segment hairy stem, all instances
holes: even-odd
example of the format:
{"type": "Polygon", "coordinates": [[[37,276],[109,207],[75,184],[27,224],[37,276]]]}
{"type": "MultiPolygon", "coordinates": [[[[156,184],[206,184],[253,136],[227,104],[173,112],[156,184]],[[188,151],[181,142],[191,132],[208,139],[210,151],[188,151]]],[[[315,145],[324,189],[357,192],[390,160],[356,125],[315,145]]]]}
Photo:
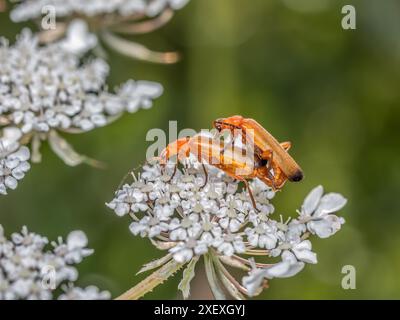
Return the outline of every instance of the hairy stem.
{"type": "Polygon", "coordinates": [[[161,284],[165,281],[176,272],[185,264],[179,263],[173,259],[167,263],[159,269],[143,280],[135,286],[130,289],[115,299],[118,300],[136,300],[142,297],[147,293],[152,291],[155,287],[161,284]]]}

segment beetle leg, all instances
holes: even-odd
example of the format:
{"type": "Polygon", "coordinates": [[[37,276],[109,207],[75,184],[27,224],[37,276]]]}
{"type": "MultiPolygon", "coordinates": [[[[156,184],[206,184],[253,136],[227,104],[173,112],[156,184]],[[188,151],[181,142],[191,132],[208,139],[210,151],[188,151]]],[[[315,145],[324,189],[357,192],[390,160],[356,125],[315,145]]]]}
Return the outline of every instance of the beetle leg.
{"type": "Polygon", "coordinates": [[[254,196],[251,189],[249,184],[247,180],[243,178],[241,178],[243,182],[244,182],[249,193],[249,195],[251,199],[252,204],[255,210],[258,211],[254,197],[254,196]]]}
{"type": "MultiPolygon", "coordinates": [[[[174,169],[173,173],[170,178],[167,182],[170,183],[174,177],[177,171],[178,165],[178,163],[176,163],[174,167],[174,169]]],[[[164,171],[165,167],[165,165],[163,169],[164,171]]]]}
{"type": "Polygon", "coordinates": [[[205,176],[205,180],[204,185],[200,188],[203,189],[205,187],[208,181],[208,175],[205,165],[202,163],[201,162],[204,172],[205,176]]]}
{"type": "MultiPolygon", "coordinates": [[[[273,151],[269,149],[264,151],[263,152],[261,156],[263,160],[268,160],[267,167],[268,173],[267,171],[268,178],[263,177],[268,180],[267,184],[273,188],[273,190],[277,190],[281,188],[287,179],[287,178],[277,164],[274,162],[273,157],[273,151]],[[274,173],[272,176],[271,171],[272,169],[274,173]]],[[[281,145],[285,150],[285,152],[289,150],[291,146],[291,142],[282,142],[281,145]]]]}
{"type": "Polygon", "coordinates": [[[277,191],[281,189],[285,182],[286,182],[287,178],[279,167],[273,162],[271,162],[271,165],[275,175],[271,175],[270,170],[267,166],[262,167],[258,168],[256,172],[255,171],[255,176],[265,183],[268,186],[274,190],[272,191],[277,191]]]}
{"type": "Polygon", "coordinates": [[[274,172],[273,182],[275,189],[276,190],[280,190],[287,180],[288,179],[287,177],[281,169],[276,163],[274,163],[272,164],[274,172]]]}
{"type": "Polygon", "coordinates": [[[261,158],[264,160],[268,160],[269,162],[269,160],[272,156],[272,150],[270,149],[269,149],[262,151],[261,156],[261,158]]]}
{"type": "Polygon", "coordinates": [[[283,150],[284,148],[286,152],[287,151],[291,148],[291,142],[287,141],[283,142],[279,144],[283,147],[283,150]]]}
{"type": "Polygon", "coordinates": [[[178,165],[178,161],[182,161],[183,158],[188,156],[190,151],[188,146],[189,140],[190,142],[190,137],[186,137],[177,140],[167,145],[167,146],[161,153],[161,154],[159,158],[160,162],[160,165],[162,169],[162,173],[164,174],[166,165],[168,161],[171,157],[175,156],[177,157],[177,161],[175,165],[174,171],[172,175],[168,181],[169,182],[172,180],[176,173],[178,165]]]}
{"type": "Polygon", "coordinates": [[[191,138],[190,137],[186,137],[177,140],[167,145],[167,147],[161,152],[160,159],[160,163],[164,164],[165,165],[170,158],[174,156],[178,156],[178,160],[183,157],[183,154],[187,156],[188,156],[190,150],[189,149],[188,144],[191,138]]]}
{"type": "MultiPolygon", "coordinates": [[[[272,161],[272,158],[273,154],[272,152],[271,159],[271,165],[274,172],[274,175],[272,180],[275,188],[277,190],[281,189],[282,187],[285,183],[288,178],[287,177],[282,170],[277,164],[276,162],[272,161]]],[[[285,152],[289,150],[291,146],[291,142],[286,141],[288,142],[282,142],[281,145],[285,150],[285,152]]]]}
{"type": "Polygon", "coordinates": [[[249,184],[247,180],[244,178],[228,172],[226,172],[227,174],[233,178],[238,180],[244,182],[245,185],[247,190],[248,190],[251,201],[253,206],[256,211],[258,211],[254,197],[254,196],[251,189],[249,184]]]}
{"type": "MultiPolygon", "coordinates": [[[[267,171],[268,177],[271,181],[272,185],[272,187],[275,191],[276,188],[275,181],[274,182],[274,177],[271,172],[271,170],[274,170],[273,153],[272,151],[270,157],[268,160],[267,167],[267,171]]],[[[275,171],[274,172],[275,174],[275,171]]]]}

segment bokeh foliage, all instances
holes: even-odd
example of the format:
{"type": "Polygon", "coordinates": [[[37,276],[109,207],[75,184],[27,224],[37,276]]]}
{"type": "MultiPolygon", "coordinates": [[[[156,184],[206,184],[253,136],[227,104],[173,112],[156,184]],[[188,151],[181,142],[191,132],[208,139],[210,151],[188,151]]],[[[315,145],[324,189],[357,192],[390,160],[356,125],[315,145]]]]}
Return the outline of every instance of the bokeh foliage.
{"type": "MultiPolygon", "coordinates": [[[[154,33],[139,37],[138,41],[154,48],[181,51],[183,58],[178,64],[167,66],[138,62],[110,52],[111,73],[108,84],[112,87],[131,78],[159,81],[165,86],[165,94],[157,100],[153,109],[126,116],[109,126],[82,135],[68,137],[76,149],[109,164],[105,171],[83,166],[75,168],[66,167],[48,148],[44,148],[43,163],[34,166],[17,190],[0,199],[0,222],[8,233],[24,225],[51,238],[77,228],[87,232],[95,254],[80,266],[82,285],[93,283],[118,295],[142,279],[134,275],[142,264],[161,254],[146,241],[132,236],[128,230],[129,220],[116,217],[104,204],[112,198],[113,192],[127,171],[143,163],[147,147],[146,134],[150,128],[168,129],[168,120],[177,120],[179,128],[210,128],[212,119],[235,114],[255,118],[282,141],[289,140],[293,143],[292,153],[304,169],[307,178],[301,183],[287,185],[274,201],[277,212],[286,216],[293,215],[310,189],[321,183],[327,191],[339,191],[350,200],[343,213],[347,222],[338,234],[324,241],[315,239],[314,248],[318,255],[319,265],[309,266],[295,278],[273,280],[261,299],[293,298],[341,298],[400,298],[400,257],[399,208],[400,154],[398,149],[400,108],[400,3],[395,0],[334,1],[292,0],[192,0],[188,6],[179,12],[169,25],[154,33]],[[341,9],[344,4],[353,4],[357,11],[357,30],[341,29],[341,9]],[[357,290],[341,289],[341,267],[350,264],[357,269],[357,290]],[[308,11],[302,2],[310,4],[308,11]]],[[[179,275],[151,293],[146,298],[176,298],[179,275]]],[[[0,35],[13,39],[25,24],[11,24],[7,13],[0,13],[0,35]]],[[[196,297],[209,297],[198,280],[192,289],[196,297]]]]}

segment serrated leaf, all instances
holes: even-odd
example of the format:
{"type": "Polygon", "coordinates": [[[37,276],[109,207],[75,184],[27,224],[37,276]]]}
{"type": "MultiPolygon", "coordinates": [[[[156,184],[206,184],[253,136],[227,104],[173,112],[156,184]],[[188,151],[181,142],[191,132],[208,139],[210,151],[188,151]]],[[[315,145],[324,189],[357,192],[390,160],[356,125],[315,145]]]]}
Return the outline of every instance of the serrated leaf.
{"type": "Polygon", "coordinates": [[[155,271],[135,286],[115,299],[120,300],[137,300],[143,296],[147,293],[152,291],[156,287],[164,282],[170,277],[176,273],[185,263],[179,263],[172,259],[165,264],[159,269],[155,271]]]}
{"type": "Polygon", "coordinates": [[[161,258],[154,260],[144,265],[143,266],[137,273],[136,275],[159,267],[165,264],[172,259],[172,254],[167,254],[161,258]]]}
{"type": "Polygon", "coordinates": [[[188,265],[183,272],[183,276],[178,286],[178,289],[182,292],[184,300],[188,298],[190,294],[190,284],[195,275],[195,268],[196,264],[199,259],[199,256],[195,256],[189,263],[188,265]]]}

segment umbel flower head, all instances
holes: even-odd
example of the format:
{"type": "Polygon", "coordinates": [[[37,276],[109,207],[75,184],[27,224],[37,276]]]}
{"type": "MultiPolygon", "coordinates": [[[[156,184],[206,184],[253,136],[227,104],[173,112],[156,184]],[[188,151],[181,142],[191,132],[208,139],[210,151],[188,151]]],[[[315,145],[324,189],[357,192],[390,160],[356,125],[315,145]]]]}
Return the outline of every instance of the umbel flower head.
{"type": "Polygon", "coordinates": [[[75,267],[86,257],[93,253],[92,249],[87,248],[88,240],[85,234],[81,231],[72,231],[64,242],[60,236],[56,241],[49,243],[47,238],[31,232],[24,226],[20,233],[14,233],[7,239],[0,224],[0,300],[47,300],[51,299],[72,300],[97,300],[110,299],[110,294],[106,291],[100,291],[95,285],[84,288],[75,287],[74,283],[78,278],[78,273],[75,267]],[[55,294],[55,290],[61,288],[60,293],[55,294]]]}
{"type": "MultiPolygon", "coordinates": [[[[43,46],[38,45],[38,38],[26,28],[12,47],[6,39],[0,38],[0,130],[11,128],[18,129],[21,133],[18,139],[10,143],[3,141],[0,154],[1,160],[8,156],[9,162],[0,161],[0,168],[7,167],[13,171],[11,175],[16,179],[29,169],[25,161],[29,159],[29,151],[24,147],[16,154],[19,161],[24,163],[22,168],[19,164],[17,169],[8,165],[16,165],[14,152],[18,143],[31,146],[32,162],[39,162],[41,158],[39,151],[40,143],[48,139],[51,149],[69,165],[77,165],[90,159],[76,153],[66,141],[58,133],[83,133],[107,125],[118,118],[126,112],[133,113],[142,108],[147,109],[152,106],[152,100],[160,96],[163,90],[161,85],[153,82],[129,80],[113,93],[107,90],[106,80],[109,70],[107,63],[101,59],[94,59],[84,62],[75,54],[63,50],[62,43],[56,43],[43,46]]],[[[16,188],[16,181],[10,178],[10,172],[4,169],[0,174],[0,192],[4,193],[3,183],[9,188],[16,188]]]]}
{"type": "Polygon", "coordinates": [[[41,30],[40,35],[40,41],[47,43],[62,39],[72,45],[66,48],[80,54],[82,49],[88,50],[96,48],[93,52],[103,55],[107,54],[100,45],[99,38],[109,47],[122,54],[136,59],[159,63],[176,63],[180,56],[175,52],[155,52],[136,42],[121,37],[116,34],[125,34],[132,35],[148,33],[160,28],[171,20],[175,11],[184,7],[190,0],[87,0],[83,1],[77,0],[21,0],[10,13],[11,19],[15,22],[30,20],[41,20],[44,11],[55,16],[52,22],[56,24],[49,30],[41,30]]]}
{"type": "Polygon", "coordinates": [[[77,56],[62,50],[58,44],[43,46],[38,45],[37,37],[32,35],[26,28],[13,46],[9,45],[7,40],[1,38],[0,55],[0,115],[4,123],[11,123],[20,127],[23,133],[47,133],[53,129],[73,133],[89,131],[97,127],[104,126],[126,111],[133,113],[142,107],[147,108],[152,107],[152,99],[159,97],[162,92],[162,87],[157,83],[142,81],[129,81],[118,89],[115,94],[106,91],[106,78],[109,72],[109,68],[106,62],[100,59],[94,59],[83,64],[77,56]]]}
{"type": "Polygon", "coordinates": [[[153,17],[159,14],[165,9],[169,7],[175,10],[181,9],[190,0],[87,0],[83,1],[75,0],[19,0],[17,5],[11,12],[12,21],[19,22],[42,17],[42,7],[51,6],[55,8],[58,17],[64,17],[72,15],[85,15],[90,17],[99,15],[110,14],[117,14],[122,16],[139,15],[145,15],[149,17],[153,17]]]}
{"type": "MultiPolygon", "coordinates": [[[[282,216],[275,220],[274,207],[271,203],[275,193],[258,179],[251,181],[250,185],[257,207],[254,207],[246,189],[241,188],[239,184],[214,167],[205,164],[207,178],[201,165],[195,161],[189,161],[184,169],[177,169],[173,166],[162,167],[156,162],[145,166],[132,184],[125,184],[117,191],[114,199],[107,205],[119,216],[130,215],[133,221],[130,226],[131,232],[135,235],[149,238],[157,248],[168,251],[167,255],[144,266],[141,272],[159,267],[164,268],[157,276],[169,276],[183,266],[187,265],[179,287],[185,298],[189,296],[190,282],[194,275],[194,267],[200,256],[204,257],[206,273],[215,298],[220,299],[224,298],[226,292],[238,299],[259,294],[267,284],[268,279],[293,276],[303,269],[305,265],[318,263],[309,238],[310,234],[325,238],[336,233],[344,222],[343,218],[337,217],[334,213],[345,205],[346,199],[337,193],[324,194],[321,186],[314,189],[306,198],[297,217],[283,221],[282,216]],[[238,268],[248,273],[241,283],[229,271],[233,268],[238,268]],[[274,263],[267,261],[255,261],[255,257],[266,259],[270,258],[274,263]]],[[[137,287],[144,288],[143,283],[137,287]]],[[[125,298],[133,296],[128,294],[125,298]]]]}

